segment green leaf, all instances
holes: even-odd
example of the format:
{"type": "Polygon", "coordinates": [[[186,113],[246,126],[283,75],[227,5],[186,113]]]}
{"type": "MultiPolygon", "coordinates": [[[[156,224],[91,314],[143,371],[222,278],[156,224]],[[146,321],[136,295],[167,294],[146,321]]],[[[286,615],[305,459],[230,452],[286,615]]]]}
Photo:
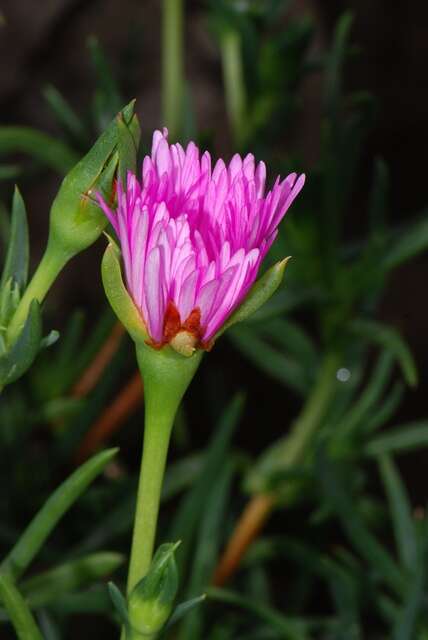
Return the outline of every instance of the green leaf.
{"type": "Polygon", "coordinates": [[[7,384],[15,381],[26,372],[33,362],[39,350],[42,337],[42,331],[40,309],[38,302],[34,299],[30,306],[29,312],[23,328],[18,337],[6,353],[0,357],[0,389],[7,384]]]}
{"type": "Polygon", "coordinates": [[[58,626],[51,615],[47,611],[43,610],[38,613],[38,620],[44,640],[61,640],[60,632],[58,626]]]}
{"type": "Polygon", "coordinates": [[[167,501],[174,497],[182,491],[191,487],[194,483],[201,472],[205,461],[205,454],[200,452],[196,452],[174,462],[169,463],[165,475],[162,488],[161,501],[167,501]]]}
{"type": "Polygon", "coordinates": [[[353,446],[352,435],[359,429],[363,429],[367,421],[373,415],[373,411],[382,395],[391,377],[393,365],[393,356],[388,352],[383,352],[378,359],[374,370],[369,381],[358,398],[354,400],[349,411],[345,415],[340,418],[340,428],[331,441],[331,450],[338,452],[344,447],[353,446]]]}
{"type": "Polygon", "coordinates": [[[231,440],[234,431],[242,414],[244,399],[242,395],[238,393],[224,410],[208,448],[203,468],[200,475],[190,491],[185,495],[181,502],[169,534],[169,539],[181,539],[182,542],[178,559],[179,566],[185,566],[193,545],[196,528],[204,511],[206,502],[206,496],[216,481],[218,471],[223,465],[231,440]]]}
{"type": "Polygon", "coordinates": [[[339,101],[342,94],[342,87],[344,66],[349,45],[349,40],[350,32],[353,20],[353,14],[350,12],[344,12],[336,24],[333,44],[327,60],[326,71],[326,77],[324,85],[324,101],[325,107],[332,117],[335,115],[339,106],[339,101]]]}
{"type": "Polygon", "coordinates": [[[48,103],[57,119],[64,129],[74,137],[74,139],[85,144],[88,138],[88,133],[83,123],[63,96],[54,86],[49,85],[44,88],[43,93],[44,97],[48,103]]]}
{"type": "Polygon", "coordinates": [[[318,474],[323,492],[329,504],[340,520],[342,527],[350,541],[380,578],[394,590],[400,597],[406,592],[407,584],[404,576],[390,555],[381,545],[367,528],[351,496],[347,493],[342,480],[337,474],[331,459],[327,459],[324,453],[320,452],[317,460],[318,474]]]}
{"type": "Polygon", "coordinates": [[[285,269],[290,258],[287,258],[275,264],[260,278],[257,281],[249,291],[240,307],[233,313],[214,338],[216,339],[225,332],[228,328],[237,323],[245,320],[255,313],[264,303],[268,301],[275,292],[283,280],[285,269]]]}
{"type": "Polygon", "coordinates": [[[73,473],[49,498],[25,530],[13,548],[3,561],[0,567],[0,572],[11,576],[16,579],[20,577],[32,561],[58,522],[91,483],[103,470],[117,452],[117,449],[111,449],[100,453],[92,458],[73,473]]]}
{"type": "Polygon", "coordinates": [[[22,169],[18,165],[14,164],[6,164],[4,163],[0,165],[0,180],[10,180],[15,179],[22,173],[22,169]]]}
{"type": "Polygon", "coordinates": [[[309,390],[310,386],[308,383],[307,375],[300,362],[289,356],[280,352],[258,336],[257,332],[244,325],[232,329],[228,334],[234,345],[252,362],[264,372],[284,385],[291,388],[300,395],[305,395],[309,390]]]}
{"type": "MultiPolygon", "coordinates": [[[[193,594],[202,592],[210,582],[214,571],[222,542],[224,529],[224,523],[227,512],[227,505],[233,477],[234,466],[233,461],[227,459],[219,472],[216,480],[206,497],[206,507],[202,515],[197,540],[193,552],[191,574],[188,581],[187,592],[188,597],[193,594]]],[[[187,616],[180,628],[178,637],[184,640],[199,640],[203,634],[201,610],[197,609],[192,615],[187,616]]]]}
{"type": "Polygon", "coordinates": [[[18,640],[43,640],[42,636],[23,597],[15,586],[12,579],[9,575],[4,575],[0,572],[0,601],[2,601],[8,613],[13,626],[16,632],[18,640]]]}
{"type": "Polygon", "coordinates": [[[378,461],[380,474],[385,488],[394,527],[394,534],[399,557],[402,565],[413,571],[417,570],[418,558],[418,552],[415,528],[412,516],[410,503],[406,491],[399,474],[391,458],[386,454],[380,456],[378,461]]]}
{"type": "Polygon", "coordinates": [[[428,421],[421,421],[419,422],[411,423],[389,430],[387,433],[372,439],[366,446],[366,454],[372,456],[376,456],[388,453],[396,453],[405,452],[420,448],[428,445],[428,421]]]}
{"type": "Polygon", "coordinates": [[[277,611],[234,592],[229,590],[210,587],[207,591],[207,598],[212,601],[217,601],[240,608],[251,613],[255,616],[266,622],[280,633],[283,640],[308,640],[308,622],[303,619],[298,619],[285,616],[277,611]]]}
{"type": "Polygon", "coordinates": [[[311,575],[315,573],[328,582],[334,603],[348,629],[352,627],[360,627],[358,604],[359,589],[361,588],[356,571],[349,570],[327,555],[299,540],[285,536],[267,538],[263,538],[253,543],[244,561],[246,566],[259,564],[268,560],[278,562],[281,557],[298,564],[300,570],[311,575]]]}
{"type": "Polygon", "coordinates": [[[115,79],[104,51],[96,37],[92,36],[88,40],[88,47],[90,52],[92,63],[96,76],[96,84],[93,109],[95,119],[100,130],[103,130],[111,118],[120,108],[122,101],[117,83],[115,79]]]}
{"type": "Polygon", "coordinates": [[[41,349],[44,349],[48,348],[52,346],[58,341],[60,337],[60,333],[56,330],[51,330],[48,335],[42,338],[40,346],[41,349]]]}
{"type": "Polygon", "coordinates": [[[21,195],[17,187],[15,187],[12,206],[11,226],[7,253],[0,283],[0,290],[10,278],[17,284],[22,292],[26,285],[28,276],[29,254],[28,226],[25,205],[21,195]]]}
{"type": "Polygon", "coordinates": [[[109,552],[97,552],[65,563],[21,582],[20,589],[31,608],[43,607],[53,602],[61,595],[86,587],[112,573],[125,562],[125,557],[119,553],[109,552]]]}
{"type": "Polygon", "coordinates": [[[388,271],[397,267],[403,263],[425,251],[428,247],[428,225],[427,212],[425,209],[419,219],[410,224],[407,228],[401,229],[396,233],[392,237],[389,241],[387,250],[384,254],[380,256],[379,268],[388,271]]]}
{"type": "Polygon", "coordinates": [[[274,318],[268,322],[264,322],[259,325],[254,325],[254,329],[258,334],[266,337],[274,346],[278,345],[282,351],[284,351],[297,361],[301,362],[305,370],[309,372],[307,378],[309,382],[312,382],[312,377],[318,366],[319,362],[317,351],[313,342],[304,330],[296,323],[284,318],[274,318]]]}
{"type": "Polygon", "coordinates": [[[351,323],[351,330],[359,336],[366,339],[370,342],[376,343],[391,351],[395,355],[401,367],[404,376],[410,386],[416,386],[418,379],[417,370],[413,356],[407,345],[398,332],[393,328],[373,321],[362,319],[358,319],[351,323]]]}
{"type": "Polygon", "coordinates": [[[32,128],[16,126],[4,126],[0,128],[0,154],[9,154],[19,152],[26,153],[36,160],[40,161],[61,174],[66,174],[75,164],[78,160],[78,156],[69,146],[46,134],[32,128]]]}
{"type": "Polygon", "coordinates": [[[366,436],[384,425],[395,413],[399,406],[404,394],[404,386],[399,380],[393,386],[383,404],[376,410],[372,411],[366,420],[362,431],[366,436]]]}
{"type": "Polygon", "coordinates": [[[405,596],[403,604],[395,616],[395,623],[393,629],[392,640],[413,640],[417,638],[421,640],[424,636],[420,633],[423,630],[418,627],[419,618],[423,616],[424,623],[426,620],[426,595],[427,577],[428,547],[427,522],[426,518],[421,532],[423,537],[420,541],[420,547],[419,557],[414,571],[412,577],[411,583],[405,596]]]}

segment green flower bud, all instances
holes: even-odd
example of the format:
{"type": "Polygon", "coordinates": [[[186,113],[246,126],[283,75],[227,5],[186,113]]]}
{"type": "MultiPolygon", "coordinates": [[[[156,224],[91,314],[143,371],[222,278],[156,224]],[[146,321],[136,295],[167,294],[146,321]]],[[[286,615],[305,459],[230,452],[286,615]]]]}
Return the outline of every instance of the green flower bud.
{"type": "MultiPolygon", "coordinates": [[[[94,243],[105,228],[108,221],[94,198],[98,191],[108,200],[115,197],[114,179],[119,164],[123,174],[128,161],[132,169],[140,134],[137,117],[133,115],[134,101],[132,101],[110,124],[88,153],[69,173],[64,179],[51,209],[48,245],[42,259],[15,312],[7,328],[7,342],[12,345],[24,327],[32,300],[43,301],[50,287],[67,262],[74,256],[94,243]],[[120,153],[124,156],[119,160],[120,153]]],[[[26,264],[25,260],[19,254],[9,261],[12,266],[17,262],[23,272],[26,264]]]]}
{"type": "Polygon", "coordinates": [[[160,546],[155,555],[148,573],[134,588],[129,597],[128,606],[129,623],[135,635],[147,636],[151,637],[160,632],[167,622],[172,612],[175,598],[178,588],[178,573],[174,553],[179,543],[168,543],[160,546]]]}
{"type": "MultiPolygon", "coordinates": [[[[99,236],[106,226],[107,222],[106,218],[95,199],[96,192],[100,192],[109,200],[112,196],[114,176],[118,165],[118,122],[115,118],[88,153],[69,173],[64,179],[51,208],[49,239],[49,245],[62,252],[64,256],[68,259],[90,246],[99,236]]],[[[131,102],[118,117],[121,126],[125,125],[133,130],[138,131],[137,119],[133,114],[134,102],[131,102]]]]}

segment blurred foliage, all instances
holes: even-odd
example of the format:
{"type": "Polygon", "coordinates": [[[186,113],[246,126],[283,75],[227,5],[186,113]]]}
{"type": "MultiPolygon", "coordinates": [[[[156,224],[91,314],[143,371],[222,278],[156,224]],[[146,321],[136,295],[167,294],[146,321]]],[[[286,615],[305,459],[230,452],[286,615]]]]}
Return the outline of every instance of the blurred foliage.
{"type": "MultiPolygon", "coordinates": [[[[428,518],[423,509],[413,510],[396,460],[402,453],[417,451],[428,444],[428,419],[402,425],[395,419],[406,387],[417,384],[417,372],[411,352],[396,328],[379,323],[375,313],[391,271],[428,248],[428,224],[425,210],[397,229],[388,220],[388,169],[381,158],[373,160],[371,191],[365,199],[358,184],[365,141],[378,113],[374,99],[363,91],[349,95],[345,90],[346,65],[355,52],[351,36],[352,16],[345,14],[338,21],[329,51],[317,58],[311,48],[316,26],[308,17],[289,17],[290,0],[222,0],[205,3],[206,24],[219,48],[230,129],[239,148],[265,158],[272,173],[304,168],[296,147],[284,153],[277,138],[292,133],[301,108],[300,85],[313,73],[322,73],[323,87],[319,161],[311,170],[303,196],[283,226],[269,257],[272,263],[288,255],[295,256],[276,295],[248,321],[228,331],[225,340],[278,390],[283,388],[294,394],[303,408],[289,428],[279,418],[285,433],[256,457],[232,446],[234,432],[244,420],[245,399],[242,394],[228,401],[218,379],[202,397],[209,398],[212,436],[202,451],[192,445],[185,414],[181,414],[175,459],[168,468],[163,495],[159,540],[183,540],[176,556],[181,580],[179,599],[191,602],[205,592],[208,601],[187,613],[164,637],[186,640],[272,639],[307,640],[428,640],[428,518]],[[221,551],[229,538],[247,496],[263,492],[276,495],[275,535],[261,536],[250,549],[230,587],[221,590],[210,585],[221,551]],[[356,200],[366,232],[348,242],[345,222],[356,200]]],[[[0,540],[5,578],[0,597],[7,598],[9,577],[15,579],[23,599],[47,640],[71,639],[71,620],[107,617],[114,638],[116,618],[104,580],[113,573],[123,583],[135,500],[136,478],[126,460],[127,437],[133,454],[141,431],[131,423],[127,434],[119,436],[126,453],[115,463],[108,452],[92,459],[67,479],[77,446],[128,373],[133,358],[129,343],[124,340],[94,389],[85,398],[73,396],[72,389],[103,344],[114,323],[107,311],[89,332],[84,313],[76,312],[62,329],[59,341],[40,353],[28,374],[2,394],[0,404],[0,540]],[[67,510],[47,519],[43,505],[53,491],[67,497],[67,510]],[[102,472],[104,479],[91,483],[102,472]]],[[[0,179],[10,190],[10,180],[47,167],[63,175],[88,148],[94,132],[102,130],[122,105],[118,84],[98,43],[92,39],[90,49],[97,79],[90,119],[79,117],[55,87],[45,89],[46,100],[64,135],[61,141],[24,127],[0,127],[0,179]],[[25,152],[31,163],[10,159],[17,152],[25,152]]],[[[4,263],[0,301],[0,368],[2,335],[17,293],[26,286],[29,261],[22,199],[16,191],[10,224],[3,206],[0,210],[0,236],[23,249],[19,255],[10,250],[4,263]]],[[[184,134],[195,127],[184,108],[178,129],[184,134]]],[[[265,421],[279,422],[264,398],[265,421]]],[[[80,637],[93,637],[92,633],[81,620],[80,637]]],[[[5,624],[1,633],[13,637],[5,624]]]]}

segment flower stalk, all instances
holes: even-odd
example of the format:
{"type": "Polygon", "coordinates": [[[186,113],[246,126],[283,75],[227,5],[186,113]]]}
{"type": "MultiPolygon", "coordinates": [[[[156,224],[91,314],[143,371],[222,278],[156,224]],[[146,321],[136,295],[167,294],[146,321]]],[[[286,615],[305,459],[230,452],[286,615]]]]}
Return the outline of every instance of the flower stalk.
{"type": "Polygon", "coordinates": [[[202,351],[198,351],[188,359],[169,348],[156,351],[142,342],[136,345],[137,360],[144,380],[145,390],[145,424],[142,460],[137,499],[137,504],[129,569],[127,590],[129,594],[137,583],[144,577],[149,569],[153,553],[161,491],[171,432],[176,413],[183,396],[197,369],[202,357],[202,351]]]}
{"type": "Polygon", "coordinates": [[[25,323],[32,300],[36,300],[41,303],[64,266],[64,259],[60,252],[56,251],[56,247],[49,243],[45,252],[38,266],[36,271],[24,293],[21,299],[17,309],[9,325],[7,333],[9,342],[13,343],[21,331],[25,323]]]}

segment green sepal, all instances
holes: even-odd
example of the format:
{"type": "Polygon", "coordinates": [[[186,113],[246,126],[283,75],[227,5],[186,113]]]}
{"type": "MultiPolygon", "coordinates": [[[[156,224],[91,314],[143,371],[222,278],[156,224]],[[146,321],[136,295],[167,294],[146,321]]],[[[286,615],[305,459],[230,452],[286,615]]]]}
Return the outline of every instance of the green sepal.
{"type": "Polygon", "coordinates": [[[128,640],[130,627],[127,606],[126,600],[120,591],[113,582],[108,582],[108,588],[109,594],[115,609],[119,617],[120,621],[124,626],[126,630],[126,636],[128,640]]]}
{"type": "Polygon", "coordinates": [[[206,594],[203,594],[200,596],[184,602],[180,604],[176,607],[167,624],[165,627],[165,631],[171,628],[175,624],[181,620],[184,616],[196,607],[206,600],[206,594]]]}
{"type": "Polygon", "coordinates": [[[5,354],[0,357],[0,389],[6,385],[16,380],[27,371],[33,362],[39,350],[42,337],[42,326],[40,308],[39,303],[34,299],[31,304],[27,318],[23,328],[21,332],[16,340],[5,354]]]}
{"type": "Polygon", "coordinates": [[[136,343],[145,342],[149,337],[143,321],[123,282],[120,261],[120,251],[114,241],[109,236],[109,243],[103,256],[101,268],[103,285],[105,290],[106,295],[113,310],[132,338],[136,343]]]}
{"type": "MultiPolygon", "coordinates": [[[[51,208],[49,244],[59,251],[68,259],[93,244],[107,225],[107,219],[100,208],[94,197],[97,191],[111,192],[114,174],[117,166],[118,157],[115,153],[118,143],[117,119],[114,119],[87,154],[69,173],[64,179],[51,208]]],[[[122,110],[122,116],[125,123],[131,123],[133,116],[134,100],[122,110]]]]}
{"type": "Polygon", "coordinates": [[[128,610],[129,622],[133,630],[140,634],[149,636],[160,632],[170,618],[178,588],[178,573],[174,555],[179,543],[168,543],[160,546],[155,555],[148,573],[133,589],[128,599],[128,610]]]}
{"type": "Polygon", "coordinates": [[[17,187],[15,188],[12,205],[11,227],[7,253],[0,283],[1,290],[10,279],[19,286],[21,292],[26,287],[28,275],[29,254],[28,226],[25,205],[21,195],[17,187]]]}
{"type": "Polygon", "coordinates": [[[254,284],[245,298],[243,302],[225,323],[215,337],[216,340],[219,337],[229,328],[236,323],[244,321],[252,315],[264,304],[268,301],[275,292],[283,280],[285,269],[291,257],[287,257],[274,265],[260,278],[254,284]]]}
{"type": "Polygon", "coordinates": [[[135,114],[129,126],[125,121],[121,112],[117,117],[118,145],[119,162],[118,171],[118,176],[124,186],[126,186],[128,170],[136,174],[137,156],[138,148],[141,135],[141,130],[137,116],[135,114]]]}

